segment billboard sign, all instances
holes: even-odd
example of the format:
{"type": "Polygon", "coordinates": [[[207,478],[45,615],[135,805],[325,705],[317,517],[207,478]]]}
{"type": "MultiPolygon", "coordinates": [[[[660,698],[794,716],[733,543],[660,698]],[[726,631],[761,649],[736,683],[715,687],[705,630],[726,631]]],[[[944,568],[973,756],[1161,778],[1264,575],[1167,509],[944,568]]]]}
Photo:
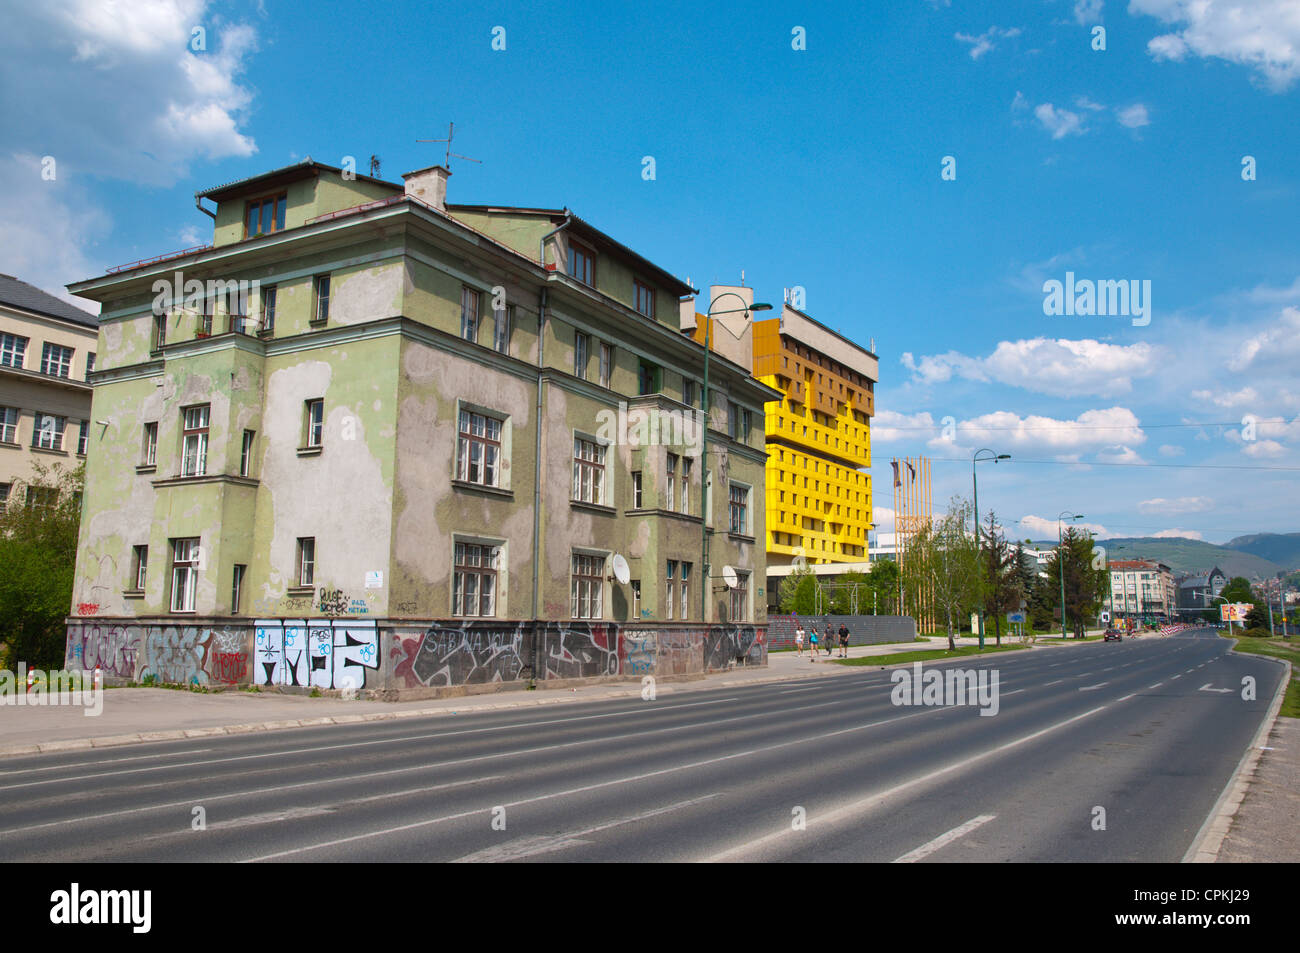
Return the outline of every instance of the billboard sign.
{"type": "Polygon", "coordinates": [[[1234,603],[1225,603],[1219,607],[1220,609],[1221,621],[1230,622],[1240,622],[1245,623],[1248,612],[1254,607],[1250,604],[1234,603]]]}

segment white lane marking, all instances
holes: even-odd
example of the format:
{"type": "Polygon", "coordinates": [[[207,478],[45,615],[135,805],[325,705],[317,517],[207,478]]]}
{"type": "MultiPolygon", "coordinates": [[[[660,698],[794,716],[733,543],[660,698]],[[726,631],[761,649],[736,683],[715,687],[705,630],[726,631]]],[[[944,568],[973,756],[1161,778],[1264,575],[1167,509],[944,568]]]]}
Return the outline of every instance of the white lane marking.
{"type": "MultiPolygon", "coordinates": [[[[1109,708],[1112,703],[1107,703],[1022,737],[932,771],[846,805],[825,815],[818,815],[816,823],[830,825],[878,805],[898,794],[1032,741],[1109,708]]],[[[779,831],[723,851],[708,858],[709,863],[723,861],[735,855],[747,852],[787,836],[791,832],[791,828],[784,826],[779,831]]]]}
{"type": "Polygon", "coordinates": [[[720,792],[680,802],[568,833],[555,835],[526,836],[461,857],[452,863],[498,862],[515,860],[589,843],[581,838],[591,834],[693,806],[722,796],[720,792]]]}
{"type": "Polygon", "coordinates": [[[1217,693],[1230,693],[1235,689],[1227,688],[1220,689],[1211,687],[1211,683],[1207,683],[1198,690],[1199,691],[1217,693]]]}
{"type": "MultiPolygon", "coordinates": [[[[154,754],[137,756],[125,758],[110,758],[97,761],[90,761],[15,770],[8,770],[4,772],[6,778],[26,774],[92,766],[103,764],[113,764],[127,761],[148,760],[156,760],[162,755],[154,754]]],[[[215,749],[203,748],[171,753],[165,756],[196,754],[209,752],[215,749]]],[[[43,757],[49,757],[49,753],[43,757]]]]}
{"type": "MultiPolygon", "coordinates": [[[[852,727],[813,735],[680,765],[514,801],[499,806],[515,807],[666,775],[733,760],[826,738],[876,727],[909,718],[918,717],[931,713],[958,710],[959,706],[934,707],[852,727]]],[[[265,861],[367,839],[434,825],[470,816],[486,814],[491,808],[483,807],[477,809],[433,818],[413,823],[305,846],[247,859],[244,863],[265,861]]]]}
{"type": "Polygon", "coordinates": [[[1065,679],[1059,679],[1045,684],[1043,687],[1048,687],[1052,685],[1058,684],[1065,679]]]}
{"type": "Polygon", "coordinates": [[[1103,682],[1092,686],[1082,687],[1079,688],[1078,691],[1089,691],[1097,689],[1104,686],[1108,684],[1108,682],[1103,682]]]}
{"type": "MultiPolygon", "coordinates": [[[[438,768],[453,767],[480,761],[556,750],[583,745],[641,737],[650,734],[723,724],[735,721],[753,721],[752,713],[734,717],[603,737],[468,757],[450,761],[414,765],[350,775],[336,776],[331,778],[205,797],[207,801],[275,792],[328,783],[340,783],[438,768]]],[[[0,830],[0,838],[8,835],[68,824],[81,823],[119,816],[166,809],[195,803],[194,797],[185,800],[109,812],[0,830]]],[[[837,705],[842,703],[838,700],[781,710],[783,714],[837,705]]],[[[814,740],[828,735],[822,734],[803,740],[814,740]]],[[[951,710],[940,707],[926,710],[951,710]]]]}
{"type": "Polygon", "coordinates": [[[1160,687],[1163,683],[1162,681],[1160,682],[1155,683],[1152,685],[1148,687],[1152,689],[1160,687]]]}
{"type": "Polygon", "coordinates": [[[43,784],[53,784],[71,781],[105,778],[119,775],[234,762],[342,749],[425,740],[525,727],[538,726],[657,712],[671,712],[680,709],[740,700],[737,696],[721,699],[661,707],[650,707],[622,710],[615,712],[547,720],[415,735],[406,735],[389,738],[283,750],[223,758],[139,768],[28,782],[20,784],[0,786],[0,791],[43,784]]]}
{"type": "Polygon", "coordinates": [[[1131,693],[1128,695],[1124,696],[1121,698],[1117,699],[1118,703],[1124,701],[1134,697],[1136,693],[1131,693]]]}
{"type": "Polygon", "coordinates": [[[812,691],[820,691],[824,690],[822,686],[812,687],[795,689],[780,691],[779,694],[787,694],[812,691]]]}
{"type": "Polygon", "coordinates": [[[937,837],[923,845],[895,859],[892,863],[914,863],[939,850],[947,845],[995,818],[997,815],[981,815],[970,820],[937,837]]]}

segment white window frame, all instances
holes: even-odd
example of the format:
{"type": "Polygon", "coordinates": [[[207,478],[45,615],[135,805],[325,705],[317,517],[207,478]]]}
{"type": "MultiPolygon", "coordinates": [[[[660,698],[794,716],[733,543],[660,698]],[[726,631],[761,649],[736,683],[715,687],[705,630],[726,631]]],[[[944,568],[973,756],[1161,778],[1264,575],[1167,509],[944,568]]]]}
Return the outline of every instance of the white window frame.
{"type": "Polygon", "coordinates": [[[608,487],[606,485],[607,469],[606,460],[608,447],[596,439],[574,432],[572,501],[597,505],[605,505],[608,487]]]}
{"type": "Polygon", "coordinates": [[[170,604],[172,613],[192,613],[196,611],[196,597],[197,583],[201,560],[201,538],[180,538],[172,540],[172,588],[170,604]]]}
{"type": "Polygon", "coordinates": [[[0,407],[0,442],[12,444],[18,444],[18,426],[20,417],[18,408],[12,407],[0,407]]]}
{"type": "Polygon", "coordinates": [[[182,409],[182,457],[181,476],[185,477],[205,475],[208,444],[210,433],[210,404],[203,404],[182,409]]]}
{"type": "Polygon", "coordinates": [[[751,536],[753,496],[752,487],[746,484],[731,481],[728,486],[728,531],[733,535],[751,536]],[[735,504],[732,499],[732,493],[737,490],[741,490],[744,494],[743,526],[738,531],[735,527],[733,516],[733,508],[735,504]]]}
{"type": "Polygon", "coordinates": [[[573,550],[571,554],[571,617],[577,619],[600,620],[604,618],[605,563],[608,553],[573,550]]]}
{"type": "Polygon", "coordinates": [[[451,615],[460,618],[498,618],[502,604],[501,596],[505,576],[503,561],[504,541],[453,537],[453,575],[451,605],[451,615]],[[478,611],[467,611],[465,601],[469,588],[468,583],[472,577],[474,581],[472,597],[476,604],[470,608],[478,611]],[[484,580],[490,580],[490,592],[485,592],[483,586],[484,580]]]}
{"type": "Polygon", "coordinates": [[[56,415],[41,413],[35,413],[34,419],[32,447],[46,450],[61,451],[66,424],[66,418],[56,415]]]}
{"type": "Polygon", "coordinates": [[[461,306],[461,323],[460,336],[465,340],[477,343],[481,311],[480,291],[466,285],[462,287],[461,306]]]}
{"type": "Polygon", "coordinates": [[[463,406],[458,407],[457,430],[456,479],[462,482],[489,487],[500,488],[502,484],[502,472],[505,453],[506,419],[493,414],[463,406]],[[481,448],[478,460],[474,459],[475,448],[481,448]],[[475,427],[481,421],[482,431],[475,432],[475,427]],[[494,455],[495,459],[490,464],[488,459],[494,455]],[[478,470],[477,479],[474,471],[476,466],[478,470]]]}
{"type": "Polygon", "coordinates": [[[297,539],[297,588],[314,587],[314,576],[317,562],[315,537],[302,537],[297,539]]]}
{"type": "Polygon", "coordinates": [[[305,433],[304,448],[318,448],[323,447],[323,429],[324,421],[323,398],[316,398],[305,401],[304,413],[305,433]]]}
{"type": "Polygon", "coordinates": [[[75,350],[50,342],[44,342],[41,365],[41,374],[69,379],[74,358],[75,350]]]}
{"type": "Polygon", "coordinates": [[[24,367],[26,350],[30,339],[22,336],[3,332],[0,336],[0,366],[5,366],[20,369],[24,367]]]}

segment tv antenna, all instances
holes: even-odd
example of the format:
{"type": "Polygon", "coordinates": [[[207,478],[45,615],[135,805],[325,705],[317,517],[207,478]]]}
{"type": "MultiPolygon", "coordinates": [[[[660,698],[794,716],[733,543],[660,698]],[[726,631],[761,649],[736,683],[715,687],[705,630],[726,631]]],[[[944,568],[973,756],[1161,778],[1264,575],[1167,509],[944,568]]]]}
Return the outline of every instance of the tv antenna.
{"type": "Polygon", "coordinates": [[[369,161],[370,176],[376,178],[380,176],[381,159],[376,155],[371,154],[369,161]]]}
{"type": "Polygon", "coordinates": [[[417,143],[442,142],[447,143],[445,166],[450,172],[450,159],[454,157],[464,159],[472,162],[481,163],[482,160],[475,159],[467,156],[450,152],[454,133],[454,123],[449,123],[449,130],[447,138],[417,139],[417,143]]]}

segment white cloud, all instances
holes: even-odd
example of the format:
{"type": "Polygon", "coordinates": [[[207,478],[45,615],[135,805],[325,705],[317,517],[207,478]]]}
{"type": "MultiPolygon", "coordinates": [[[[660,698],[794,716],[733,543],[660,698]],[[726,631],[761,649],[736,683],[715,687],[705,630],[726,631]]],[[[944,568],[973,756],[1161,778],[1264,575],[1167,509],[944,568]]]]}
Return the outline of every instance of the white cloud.
{"type": "Polygon", "coordinates": [[[955,38],[961,42],[971,44],[970,55],[972,59],[978,59],[988,52],[996,48],[994,41],[1003,38],[1013,38],[1021,34],[1021,30],[1017,28],[1004,29],[993,25],[984,33],[977,36],[960,33],[955,34],[955,38]]]}
{"type": "Polygon", "coordinates": [[[973,357],[954,351],[917,358],[910,352],[904,352],[900,360],[918,382],[929,385],[948,381],[956,377],[983,383],[994,382],[1056,396],[1069,397],[1110,395],[1132,391],[1133,379],[1153,375],[1159,366],[1159,351],[1146,341],[1130,345],[1107,344],[1093,339],[1073,340],[1039,338],[1000,342],[992,353],[986,357],[973,357]]]}
{"type": "Polygon", "coordinates": [[[1227,392],[1207,390],[1197,390],[1192,392],[1193,399],[1209,404],[1225,408],[1229,408],[1252,405],[1258,402],[1259,396],[1254,388],[1247,386],[1237,391],[1227,392]]]}
{"type": "Polygon", "coordinates": [[[873,442],[893,442],[910,439],[915,440],[928,439],[936,433],[939,427],[928,412],[909,415],[882,409],[871,420],[871,435],[873,442]]]}
{"type": "Polygon", "coordinates": [[[1029,102],[1022,92],[1017,89],[1011,108],[1015,111],[1025,110],[1029,108],[1029,102]]]}
{"type": "Polygon", "coordinates": [[[1035,515],[1026,515],[1019,521],[1019,525],[1024,529],[1029,537],[1040,540],[1054,539],[1058,537],[1058,533],[1071,526],[1077,529],[1085,529],[1091,531],[1094,536],[1105,536],[1110,535],[1102,524],[1065,520],[1059,522],[1059,531],[1057,519],[1040,517],[1035,515]]]}
{"type": "Polygon", "coordinates": [[[1218,58],[1252,68],[1268,87],[1277,93],[1288,89],[1300,75],[1300,5],[1293,0],[1130,0],[1129,13],[1148,14],[1176,28],[1172,31],[1155,37],[1148,42],[1148,52],[1158,60],[1181,61],[1189,55],[1218,58]]]}
{"type": "Polygon", "coordinates": [[[202,0],[153,0],[109,5],[95,0],[53,0],[49,2],[11,5],[6,12],[6,29],[0,36],[0,78],[6,122],[0,128],[0,152],[28,152],[54,156],[62,166],[88,174],[152,185],[170,185],[185,174],[188,162],[196,158],[245,157],[257,152],[253,140],[239,131],[253,94],[237,81],[258,42],[251,26],[221,24],[202,0]],[[206,51],[192,52],[188,46],[193,26],[206,28],[206,51]]]}
{"type": "Polygon", "coordinates": [[[1104,4],[1103,0],[1076,0],[1073,10],[1076,21],[1081,25],[1087,25],[1100,22],[1104,4]]]}
{"type": "Polygon", "coordinates": [[[1086,96],[1081,95],[1075,98],[1075,104],[1080,108],[1092,111],[1103,111],[1107,108],[1103,104],[1097,103],[1091,100],[1086,96]]]}
{"type": "Polygon", "coordinates": [[[1136,451],[1125,445],[1116,445],[1105,447],[1096,453],[1096,461],[1104,463],[1135,465],[1147,463],[1136,451]]]}
{"type": "Polygon", "coordinates": [[[1139,509],[1146,513],[1168,514],[1170,515],[1188,513],[1201,512],[1211,509],[1214,501],[1207,497],[1180,497],[1175,499],[1157,498],[1141,501],[1138,505],[1139,509]]]}
{"type": "Polygon", "coordinates": [[[1169,458],[1178,457],[1185,454],[1184,448],[1174,445],[1170,445],[1166,444],[1159,447],[1159,454],[1164,457],[1169,458]]]}
{"type": "Polygon", "coordinates": [[[1139,128],[1149,125],[1149,115],[1147,107],[1139,102],[1135,104],[1116,110],[1118,121],[1127,128],[1139,128]]]}
{"type": "Polygon", "coordinates": [[[1275,458],[1285,454],[1286,448],[1278,442],[1270,439],[1243,442],[1242,452],[1248,456],[1255,458],[1275,458]]]}
{"type": "Polygon", "coordinates": [[[1151,534],[1153,538],[1185,538],[1199,540],[1203,540],[1203,534],[1199,531],[1183,529],[1169,529],[1156,532],[1151,534]]]}
{"type": "MultiPolygon", "coordinates": [[[[1033,450],[1068,454],[1074,451],[1105,450],[1110,447],[1110,453],[1134,453],[1126,445],[1143,443],[1147,439],[1137,417],[1127,408],[1113,407],[1107,409],[1086,411],[1073,420],[1063,420],[1037,415],[1020,416],[1010,411],[993,412],[958,422],[956,426],[956,437],[962,446],[990,446],[1002,452],[1013,450],[1033,450]]],[[[937,438],[929,442],[931,446],[953,443],[937,438]]]]}
{"type": "Polygon", "coordinates": [[[1255,365],[1269,363],[1276,365],[1280,363],[1293,364],[1294,358],[1300,358],[1300,310],[1292,305],[1283,309],[1276,322],[1246,339],[1238,348],[1235,356],[1228,361],[1227,367],[1234,372],[1243,372],[1255,365]]]}
{"type": "Polygon", "coordinates": [[[1086,132],[1080,115],[1065,109],[1057,109],[1050,103],[1043,103],[1035,108],[1034,113],[1044,128],[1051,133],[1053,139],[1061,139],[1070,135],[1081,135],[1086,132]]]}

